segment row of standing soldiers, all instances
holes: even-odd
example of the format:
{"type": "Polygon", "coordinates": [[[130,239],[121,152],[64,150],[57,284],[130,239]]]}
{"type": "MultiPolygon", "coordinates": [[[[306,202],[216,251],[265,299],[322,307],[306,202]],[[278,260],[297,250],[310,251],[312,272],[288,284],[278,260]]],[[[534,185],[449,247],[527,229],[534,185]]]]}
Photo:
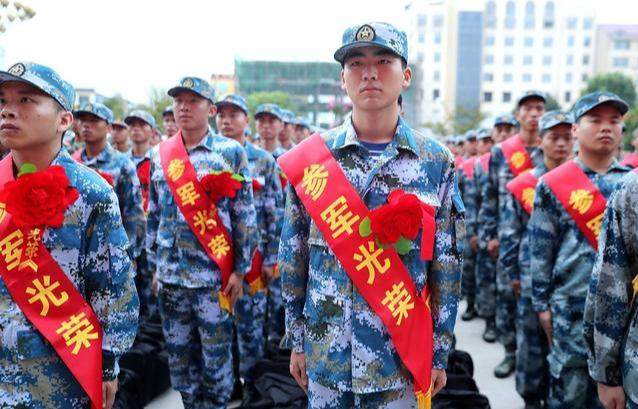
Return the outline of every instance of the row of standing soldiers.
{"type": "Polygon", "coordinates": [[[622,118],[629,107],[613,93],[599,92],[582,96],[570,112],[545,111],[545,97],[542,92],[529,91],[518,100],[514,115],[497,117],[491,130],[470,131],[463,137],[450,139],[447,146],[456,153],[460,189],[466,208],[467,231],[464,252],[462,292],[468,303],[462,319],[467,321],[479,316],[486,321],[483,339],[488,342],[500,341],[505,350],[505,357],[494,370],[495,377],[504,378],[515,372],[517,390],[528,408],[596,408],[602,403],[608,408],[633,407],[638,404],[638,351],[632,337],[636,337],[633,278],[635,254],[625,252],[625,245],[635,249],[635,233],[636,217],[612,206],[626,206],[629,192],[635,191],[635,173],[625,175],[638,165],[638,154],[620,154],[623,130],[622,118]],[[629,227],[631,237],[623,236],[621,229],[629,227]],[[627,184],[610,199],[626,177],[627,184]],[[603,213],[609,200],[607,215],[603,221],[603,213]]]}

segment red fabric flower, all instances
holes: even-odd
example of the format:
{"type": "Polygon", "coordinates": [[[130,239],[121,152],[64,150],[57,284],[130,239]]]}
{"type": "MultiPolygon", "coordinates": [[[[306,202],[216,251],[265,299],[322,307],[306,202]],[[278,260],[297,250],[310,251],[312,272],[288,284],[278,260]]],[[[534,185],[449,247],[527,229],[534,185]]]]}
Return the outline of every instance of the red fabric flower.
{"type": "Polygon", "coordinates": [[[236,197],[236,193],[242,186],[241,182],[233,178],[233,173],[228,171],[218,173],[210,174],[202,178],[201,182],[202,186],[207,192],[212,202],[216,204],[224,197],[232,198],[236,197]]]}
{"type": "Polygon", "coordinates": [[[150,160],[144,160],[137,168],[137,173],[139,181],[142,186],[146,186],[150,184],[150,160]]]}
{"type": "Polygon", "coordinates": [[[60,166],[51,166],[45,170],[24,174],[14,181],[7,182],[0,194],[0,201],[5,202],[7,212],[12,215],[14,221],[19,228],[41,227],[46,226],[58,228],[63,224],[65,210],[78,199],[79,195],[78,191],[70,185],[64,168],[60,166]]]}
{"type": "Polygon", "coordinates": [[[421,202],[419,198],[412,194],[407,194],[401,190],[394,190],[388,197],[388,204],[382,206],[370,212],[369,217],[371,221],[371,230],[381,243],[385,245],[396,243],[401,236],[409,241],[415,239],[422,224],[422,217],[421,202]]]}
{"type": "Polygon", "coordinates": [[[252,187],[254,192],[256,192],[262,190],[263,187],[259,181],[253,178],[252,181],[252,187]]]}
{"type": "Polygon", "coordinates": [[[114,186],[114,179],[112,175],[108,173],[97,170],[97,172],[109,185],[114,186]]]}

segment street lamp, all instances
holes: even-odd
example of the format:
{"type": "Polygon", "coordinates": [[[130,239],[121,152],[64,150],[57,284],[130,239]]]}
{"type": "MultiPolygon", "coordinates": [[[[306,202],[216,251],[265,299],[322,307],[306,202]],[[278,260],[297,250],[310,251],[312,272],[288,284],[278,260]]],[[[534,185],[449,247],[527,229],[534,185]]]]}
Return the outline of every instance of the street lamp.
{"type": "Polygon", "coordinates": [[[36,13],[31,7],[24,5],[21,1],[0,0],[0,34],[6,32],[8,26],[16,22],[24,21],[33,18],[36,13]]]}

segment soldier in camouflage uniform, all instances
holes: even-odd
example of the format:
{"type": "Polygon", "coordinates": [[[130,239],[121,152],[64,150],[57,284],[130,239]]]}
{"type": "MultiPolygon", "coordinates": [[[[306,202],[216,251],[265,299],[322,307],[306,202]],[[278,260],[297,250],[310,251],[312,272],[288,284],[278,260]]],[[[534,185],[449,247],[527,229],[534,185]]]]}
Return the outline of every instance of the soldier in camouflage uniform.
{"type": "Polygon", "coordinates": [[[638,290],[637,266],[638,244],[637,230],[638,222],[638,173],[634,171],[629,173],[623,180],[622,186],[613,193],[608,204],[599,241],[599,250],[592,274],[584,314],[584,333],[588,351],[589,374],[598,384],[598,397],[606,409],[625,408],[638,408],[638,332],[635,303],[638,290]]]}
{"type": "Polygon", "coordinates": [[[167,183],[161,163],[158,146],[151,151],[151,180],[148,219],[147,252],[149,258],[156,267],[155,273],[159,282],[159,302],[164,334],[168,348],[172,387],[180,392],[186,408],[225,408],[232,390],[233,382],[231,349],[232,339],[232,319],[227,311],[221,308],[218,299],[218,292],[222,290],[230,297],[232,306],[240,293],[244,276],[250,269],[252,253],[255,246],[254,237],[255,213],[247,159],[244,149],[236,142],[213,133],[208,124],[208,117],[216,113],[213,88],[204,80],[194,77],[186,77],[181,80],[179,85],[169,90],[169,95],[173,97],[175,114],[189,158],[200,179],[214,171],[230,171],[246,178],[234,198],[223,198],[216,206],[220,217],[233,240],[234,268],[226,289],[222,289],[220,268],[207,255],[181,213],[167,183]]]}
{"type": "Polygon", "coordinates": [[[179,131],[179,129],[176,123],[172,106],[168,106],[163,110],[162,115],[162,123],[166,138],[170,137],[179,131]]]}
{"type": "Polygon", "coordinates": [[[146,221],[143,209],[140,183],[134,165],[127,156],[111,147],[106,141],[110,126],[113,121],[113,115],[110,109],[102,104],[95,103],[86,105],[74,113],[82,123],[81,130],[81,136],[85,143],[85,148],[76,154],[80,162],[101,174],[113,187],[117,195],[123,223],[129,239],[130,246],[129,250],[132,260],[138,259],[143,247],[146,233],[146,221]]]}
{"type": "Polygon", "coordinates": [[[131,148],[130,143],[130,137],[128,125],[121,121],[115,120],[112,125],[111,141],[113,148],[123,153],[129,153],[131,148]]]}
{"type": "MultiPolygon", "coordinates": [[[[517,199],[511,193],[505,200],[506,213],[509,217],[504,224],[503,241],[501,242],[502,264],[505,274],[510,278],[512,288],[517,298],[516,333],[517,346],[516,357],[516,384],[517,390],[529,409],[542,408],[548,392],[549,374],[546,360],[548,352],[548,344],[532,305],[532,287],[531,272],[529,268],[529,238],[526,228],[530,216],[517,199]]],[[[572,123],[569,115],[559,111],[549,111],[540,120],[541,149],[543,153],[544,162],[530,171],[537,178],[568,160],[571,154],[574,142],[571,132],[572,123]]]]}
{"type": "MultiPolygon", "coordinates": [[[[494,369],[495,376],[501,378],[509,376],[515,369],[516,340],[515,331],[516,301],[509,279],[503,271],[500,259],[499,243],[502,239],[502,233],[509,217],[505,204],[505,199],[510,194],[506,187],[507,182],[513,179],[514,175],[505,157],[500,143],[492,148],[487,181],[482,188],[483,200],[479,214],[481,241],[486,244],[488,253],[496,260],[496,282],[497,290],[496,321],[500,342],[504,345],[506,354],[504,360],[494,369]]],[[[516,113],[521,126],[520,135],[527,151],[531,158],[533,166],[538,166],[542,161],[542,154],[538,147],[538,122],[545,109],[545,97],[541,92],[529,91],[519,98],[516,113]]]]}
{"type": "MultiPolygon", "coordinates": [[[[457,237],[463,237],[462,202],[457,192],[454,159],[448,149],[434,140],[412,130],[399,115],[399,104],[392,103],[409,84],[412,72],[407,67],[407,40],[406,35],[387,23],[370,23],[347,29],[343,36],[343,46],[335,54],[335,59],[342,64],[344,83],[354,105],[353,113],[343,125],[322,135],[329,149],[369,209],[374,209],[385,203],[390,191],[400,188],[437,207],[434,260],[428,263],[420,258],[417,237],[414,248],[401,258],[413,278],[418,293],[427,284],[431,290],[434,328],[433,393],[437,393],[445,383],[445,370],[451,346],[460,289],[460,251],[457,237]],[[372,95],[358,92],[367,81],[383,90],[372,95]],[[373,117],[366,118],[363,107],[375,112],[373,117]],[[363,34],[372,41],[359,41],[363,34]]],[[[282,272],[287,331],[284,343],[292,348],[291,372],[299,384],[308,390],[310,408],[388,407],[405,408],[416,406],[412,380],[397,354],[384,324],[358,291],[329,247],[293,189],[289,189],[279,252],[279,264],[282,272]]]]}
{"type": "MultiPolygon", "coordinates": [[[[588,286],[596,252],[567,210],[544,180],[546,174],[537,185],[533,211],[529,221],[530,270],[532,274],[532,303],[550,343],[549,363],[550,377],[549,408],[600,408],[594,382],[588,375],[586,346],[583,336],[583,314],[588,286]]],[[[618,97],[610,93],[593,93],[580,97],[573,109],[574,124],[572,130],[578,141],[579,147],[578,157],[573,160],[603,195],[606,200],[629,169],[617,163],[614,155],[621,140],[622,117],[629,107],[618,97]]]]}
{"type": "MultiPolygon", "coordinates": [[[[51,165],[62,166],[71,184],[78,192],[80,197],[64,212],[64,219],[60,228],[46,228],[42,241],[52,257],[90,306],[99,320],[103,334],[102,355],[102,367],[104,408],[111,409],[117,388],[118,359],[132,345],[137,329],[137,299],[133,282],[133,268],[127,252],[128,240],[122,224],[116,195],[102,177],[73,160],[61,145],[62,134],[73,120],[71,112],[75,96],[74,88],[48,67],[32,63],[17,63],[6,72],[0,72],[0,126],[0,142],[12,151],[15,168],[22,166],[18,159],[27,157],[40,171],[51,165]],[[39,124],[32,120],[37,115],[43,121],[39,124]],[[5,126],[13,124],[14,130],[5,126]],[[44,124],[56,124],[49,128],[44,124]]],[[[12,298],[4,282],[0,280],[0,388],[0,407],[23,408],[88,408],[89,400],[85,392],[49,343],[28,320],[12,298]]]]}
{"type": "Polygon", "coordinates": [[[293,112],[289,110],[283,109],[281,111],[283,117],[284,127],[280,133],[278,138],[279,144],[285,151],[292,149],[295,145],[296,118],[293,112]]]}
{"type": "MultiPolygon", "coordinates": [[[[278,167],[272,155],[248,141],[243,133],[248,124],[248,106],[244,98],[230,93],[215,103],[218,108],[216,119],[217,128],[221,134],[240,143],[246,151],[249,171],[253,181],[254,204],[259,236],[258,248],[263,258],[261,270],[263,282],[267,284],[273,280],[277,261],[277,254],[279,243],[280,210],[283,206],[283,193],[278,175],[278,167]]],[[[252,382],[251,371],[255,363],[263,357],[265,344],[264,334],[266,314],[266,295],[264,291],[260,291],[250,296],[248,283],[244,283],[244,294],[237,302],[235,312],[239,354],[239,371],[246,385],[252,382]]]]}

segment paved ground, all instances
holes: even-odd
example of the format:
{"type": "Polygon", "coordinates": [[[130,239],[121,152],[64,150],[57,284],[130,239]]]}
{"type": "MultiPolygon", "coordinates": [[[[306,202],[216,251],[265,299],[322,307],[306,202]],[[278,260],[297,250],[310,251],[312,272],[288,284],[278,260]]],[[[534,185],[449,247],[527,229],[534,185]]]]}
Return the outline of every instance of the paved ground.
{"type": "MultiPolygon", "coordinates": [[[[498,379],[493,376],[493,369],[503,357],[503,348],[498,344],[489,344],[483,341],[481,337],[484,327],[484,321],[477,319],[469,322],[457,321],[456,333],[457,339],[457,349],[469,352],[473,358],[475,370],[475,379],[481,393],[487,396],[493,409],[521,409],[524,405],[522,400],[516,392],[514,379],[513,375],[503,380],[498,379]]],[[[183,409],[179,394],[173,391],[169,391],[148,405],[146,409],[183,409]]],[[[465,304],[459,305],[459,312],[465,311],[465,304]]],[[[237,406],[232,404],[230,408],[237,406]]]]}

